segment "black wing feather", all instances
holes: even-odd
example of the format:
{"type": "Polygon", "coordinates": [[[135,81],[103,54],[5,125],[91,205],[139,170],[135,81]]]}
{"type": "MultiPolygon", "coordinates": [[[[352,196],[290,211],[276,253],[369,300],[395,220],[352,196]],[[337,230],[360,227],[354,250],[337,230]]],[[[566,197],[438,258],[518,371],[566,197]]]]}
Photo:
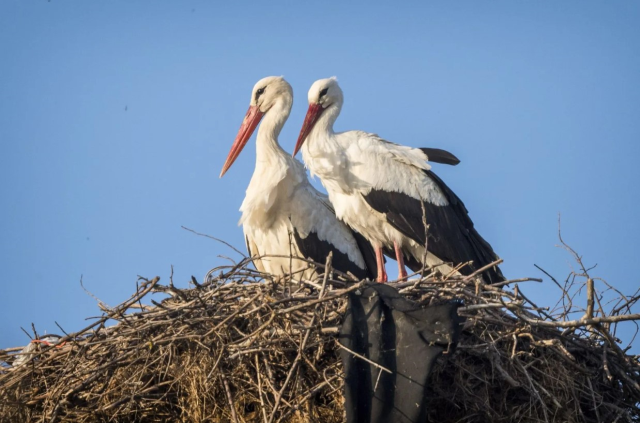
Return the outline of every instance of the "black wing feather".
{"type": "Polygon", "coordinates": [[[428,157],[428,161],[437,163],[446,164],[454,166],[460,163],[460,160],[456,156],[449,152],[445,150],[434,148],[420,148],[428,157]]]}
{"type": "Polygon", "coordinates": [[[366,238],[356,231],[351,231],[355,239],[359,249],[363,257],[366,267],[366,277],[373,281],[377,276],[377,262],[376,258],[375,251],[372,245],[366,238]]]}
{"type": "MultiPolygon", "coordinates": [[[[448,188],[444,182],[431,171],[425,171],[426,175],[436,183],[448,200],[449,206],[437,206],[425,201],[421,201],[399,192],[393,192],[378,190],[372,190],[364,198],[373,209],[385,214],[387,221],[404,235],[423,245],[426,243],[425,230],[423,222],[423,205],[427,223],[429,226],[427,247],[429,252],[446,262],[457,264],[472,260],[473,264],[460,269],[461,273],[468,274],[498,259],[492,248],[480,235],[475,229],[465,206],[455,193],[448,188]]],[[[505,280],[499,268],[495,267],[484,272],[486,281],[492,283],[505,280]]],[[[415,266],[420,264],[409,261],[407,264],[413,271],[415,266]]]]}
{"type": "Polygon", "coordinates": [[[296,229],[294,229],[294,238],[297,246],[303,256],[318,263],[324,264],[329,253],[333,251],[332,267],[344,273],[350,272],[359,279],[363,279],[370,276],[368,274],[368,269],[362,269],[350,260],[347,254],[341,252],[328,242],[319,239],[317,233],[311,231],[307,237],[302,238],[296,229]]]}
{"type": "MultiPolygon", "coordinates": [[[[456,156],[449,152],[445,150],[436,148],[425,148],[418,148],[421,150],[428,156],[428,161],[438,163],[452,165],[454,166],[460,163],[460,161],[456,156]]],[[[382,143],[398,146],[401,145],[383,139],[378,137],[377,140],[382,143]]]]}

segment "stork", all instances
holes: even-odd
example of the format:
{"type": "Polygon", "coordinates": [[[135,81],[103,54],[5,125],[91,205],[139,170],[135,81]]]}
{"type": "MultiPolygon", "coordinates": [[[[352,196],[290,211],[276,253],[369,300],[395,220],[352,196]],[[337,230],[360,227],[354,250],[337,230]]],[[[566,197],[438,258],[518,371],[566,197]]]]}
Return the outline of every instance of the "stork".
{"type": "Polygon", "coordinates": [[[249,108],[221,171],[220,178],[224,175],[237,158],[262,119],[256,140],[256,166],[240,209],[242,215],[239,223],[243,226],[246,244],[250,256],[255,257],[254,264],[258,270],[277,275],[292,274],[295,279],[310,279],[318,271],[309,268],[308,262],[294,258],[300,257],[320,263],[324,263],[329,252],[333,253],[332,266],[343,273],[350,272],[359,279],[374,278],[375,255],[372,247],[362,236],[358,235],[337,219],[327,196],[317,191],[309,182],[303,165],[283,150],[278,142],[278,136],[290,113],[293,101],[293,92],[288,82],[283,77],[266,77],[257,82],[253,89],[249,108]]]}
{"type": "MultiPolygon", "coordinates": [[[[452,272],[460,263],[473,262],[459,269],[459,273],[470,274],[498,259],[496,254],[476,230],[463,203],[443,181],[433,173],[427,161],[456,165],[460,161],[453,155],[441,149],[413,148],[389,142],[374,134],[361,131],[334,132],[333,126],[343,106],[343,93],[335,77],[316,81],[311,87],[308,94],[309,107],[293,155],[302,148],[303,159],[311,174],[319,176],[328,193],[338,218],[369,240],[374,245],[377,261],[377,280],[382,283],[388,279],[383,262],[383,253],[394,254],[398,262],[400,279],[407,276],[405,264],[416,272],[424,266],[438,266],[442,274],[452,272]]],[[[500,268],[492,267],[482,274],[487,283],[504,280],[500,268]]]]}

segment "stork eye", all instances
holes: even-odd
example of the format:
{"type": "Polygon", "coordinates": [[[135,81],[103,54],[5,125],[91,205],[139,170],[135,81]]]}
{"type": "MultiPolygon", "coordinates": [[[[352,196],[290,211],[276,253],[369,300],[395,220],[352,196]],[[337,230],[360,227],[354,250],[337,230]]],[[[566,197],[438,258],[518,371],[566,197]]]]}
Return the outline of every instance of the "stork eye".
{"type": "Polygon", "coordinates": [[[320,99],[327,94],[328,90],[328,88],[324,88],[326,89],[321,90],[319,95],[319,99],[320,99]]]}
{"type": "Polygon", "coordinates": [[[264,87],[257,90],[255,96],[255,100],[259,100],[258,99],[264,92],[266,87],[264,87]]]}

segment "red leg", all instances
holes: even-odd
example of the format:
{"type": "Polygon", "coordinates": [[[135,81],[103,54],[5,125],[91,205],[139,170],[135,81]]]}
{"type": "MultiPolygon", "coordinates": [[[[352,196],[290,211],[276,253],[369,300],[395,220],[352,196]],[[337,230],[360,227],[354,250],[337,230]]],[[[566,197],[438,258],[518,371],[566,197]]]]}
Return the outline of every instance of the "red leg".
{"type": "Polygon", "coordinates": [[[397,242],[394,241],[394,246],[399,272],[399,279],[406,278],[408,275],[406,271],[404,262],[403,253],[397,242]]]}
{"type": "Polygon", "coordinates": [[[382,249],[381,247],[376,247],[375,250],[376,254],[377,266],[377,282],[384,283],[388,281],[387,276],[384,264],[382,249]]]}

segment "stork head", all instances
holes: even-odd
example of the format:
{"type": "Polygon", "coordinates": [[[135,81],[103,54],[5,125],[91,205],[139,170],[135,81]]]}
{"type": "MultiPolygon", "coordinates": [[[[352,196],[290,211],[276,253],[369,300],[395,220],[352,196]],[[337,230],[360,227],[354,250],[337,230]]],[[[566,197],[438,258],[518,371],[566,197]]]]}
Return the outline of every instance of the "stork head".
{"type": "Polygon", "coordinates": [[[255,84],[253,88],[249,108],[242,123],[232,147],[220,173],[221,178],[235,161],[250,138],[264,115],[275,105],[279,105],[285,109],[287,117],[293,102],[293,92],[291,86],[283,77],[275,76],[271,76],[262,79],[255,84]]]}
{"type": "Polygon", "coordinates": [[[308,97],[309,107],[293,153],[294,157],[302,146],[304,142],[322,115],[326,114],[331,111],[335,113],[339,111],[343,103],[343,93],[338,84],[336,77],[321,79],[313,83],[308,93],[308,97]]]}

